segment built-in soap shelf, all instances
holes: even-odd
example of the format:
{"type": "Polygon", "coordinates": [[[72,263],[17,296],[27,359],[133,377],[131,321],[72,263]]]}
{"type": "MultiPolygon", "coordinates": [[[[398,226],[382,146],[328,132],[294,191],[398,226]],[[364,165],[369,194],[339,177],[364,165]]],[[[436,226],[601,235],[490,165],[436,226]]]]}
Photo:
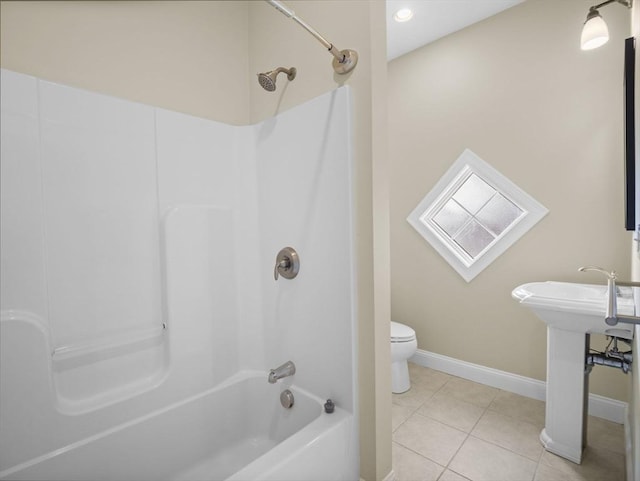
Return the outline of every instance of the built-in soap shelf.
{"type": "Polygon", "coordinates": [[[165,324],[152,327],[125,330],[114,335],[72,344],[63,345],[54,349],[51,354],[51,366],[58,411],[68,415],[76,415],[93,411],[141,394],[157,387],[167,375],[169,362],[169,341],[165,324]]]}
{"type": "Polygon", "coordinates": [[[43,318],[32,312],[3,309],[0,313],[0,338],[2,345],[0,352],[0,376],[3,380],[3,386],[13,386],[10,390],[21,399],[26,396],[41,400],[52,399],[58,412],[67,415],[76,415],[98,410],[154,389],[164,381],[169,371],[169,330],[161,324],[151,327],[124,330],[116,335],[79,343],[63,345],[52,349],[50,327],[43,318]]]}
{"type": "Polygon", "coordinates": [[[127,354],[137,350],[149,348],[162,342],[166,327],[164,322],[161,326],[134,330],[100,339],[65,345],[55,348],[52,353],[52,361],[55,368],[73,367],[82,364],[88,364],[108,358],[127,354]]]}

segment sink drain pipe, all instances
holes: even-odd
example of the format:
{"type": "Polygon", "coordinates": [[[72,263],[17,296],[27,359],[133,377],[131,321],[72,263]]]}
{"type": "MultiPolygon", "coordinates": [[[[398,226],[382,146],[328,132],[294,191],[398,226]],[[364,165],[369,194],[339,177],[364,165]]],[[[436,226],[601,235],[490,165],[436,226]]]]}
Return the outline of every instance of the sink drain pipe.
{"type": "Polygon", "coordinates": [[[617,368],[621,369],[626,374],[630,370],[632,357],[631,353],[624,353],[624,359],[612,358],[606,354],[588,354],[586,357],[586,366],[587,372],[590,372],[594,365],[599,365],[617,368]]]}
{"type": "Polygon", "coordinates": [[[620,339],[616,337],[612,337],[609,346],[613,343],[615,345],[610,349],[607,348],[604,352],[594,352],[586,354],[585,363],[586,374],[590,373],[594,365],[600,365],[617,368],[621,369],[625,374],[630,370],[633,359],[633,354],[631,350],[625,352],[618,350],[618,340],[628,343],[630,342],[625,339],[620,339]]]}

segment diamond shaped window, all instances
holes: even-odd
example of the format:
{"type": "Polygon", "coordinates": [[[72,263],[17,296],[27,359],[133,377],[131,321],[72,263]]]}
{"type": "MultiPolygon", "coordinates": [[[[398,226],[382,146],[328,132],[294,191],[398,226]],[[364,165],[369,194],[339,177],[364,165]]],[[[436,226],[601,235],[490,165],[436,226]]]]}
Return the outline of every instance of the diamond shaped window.
{"type": "Polygon", "coordinates": [[[547,209],[495,169],[467,148],[407,218],[408,222],[435,248],[468,283],[547,214],[547,209]]]}

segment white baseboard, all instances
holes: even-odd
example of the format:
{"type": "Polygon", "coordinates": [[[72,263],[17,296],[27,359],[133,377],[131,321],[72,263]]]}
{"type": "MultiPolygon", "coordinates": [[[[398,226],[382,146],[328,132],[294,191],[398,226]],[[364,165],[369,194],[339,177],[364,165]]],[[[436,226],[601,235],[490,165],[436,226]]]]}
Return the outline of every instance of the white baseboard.
{"type": "MultiPolygon", "coordinates": [[[[417,353],[409,360],[419,365],[441,371],[459,377],[527,397],[544,401],[546,397],[546,383],[541,381],[460,360],[434,353],[418,349],[417,353]]],[[[589,414],[598,417],[621,424],[626,422],[626,415],[627,403],[593,394],[589,394],[589,414]]]]}

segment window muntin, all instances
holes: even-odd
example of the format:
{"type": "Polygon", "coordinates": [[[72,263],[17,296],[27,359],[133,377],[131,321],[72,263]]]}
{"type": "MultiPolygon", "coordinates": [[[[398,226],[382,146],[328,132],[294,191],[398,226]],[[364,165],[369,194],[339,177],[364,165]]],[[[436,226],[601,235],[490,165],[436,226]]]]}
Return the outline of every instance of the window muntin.
{"type": "Polygon", "coordinates": [[[472,152],[467,149],[406,219],[468,282],[472,279],[538,222],[547,213],[547,209],[508,179],[472,152]]]}

